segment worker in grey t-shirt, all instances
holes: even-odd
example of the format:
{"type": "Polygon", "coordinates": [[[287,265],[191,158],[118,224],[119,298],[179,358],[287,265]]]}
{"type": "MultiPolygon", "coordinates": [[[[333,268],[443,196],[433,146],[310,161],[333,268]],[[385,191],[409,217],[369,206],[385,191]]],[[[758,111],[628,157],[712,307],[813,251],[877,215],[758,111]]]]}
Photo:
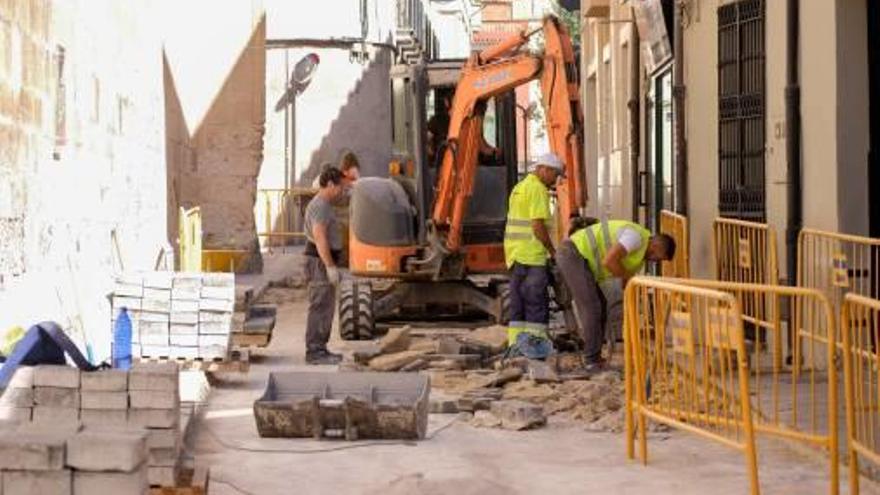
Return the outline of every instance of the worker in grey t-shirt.
{"type": "Polygon", "coordinates": [[[339,282],[340,275],[337,267],[343,245],[334,210],[334,204],[344,195],[343,175],[339,169],[331,167],[321,173],[319,179],[320,190],[307,206],[305,213],[304,230],[308,241],[305,251],[305,277],[308,283],[309,303],[306,334],[306,363],[311,364],[337,364],[343,359],[340,355],[329,352],[326,346],[331,333],[336,303],[336,287],[339,282]]]}

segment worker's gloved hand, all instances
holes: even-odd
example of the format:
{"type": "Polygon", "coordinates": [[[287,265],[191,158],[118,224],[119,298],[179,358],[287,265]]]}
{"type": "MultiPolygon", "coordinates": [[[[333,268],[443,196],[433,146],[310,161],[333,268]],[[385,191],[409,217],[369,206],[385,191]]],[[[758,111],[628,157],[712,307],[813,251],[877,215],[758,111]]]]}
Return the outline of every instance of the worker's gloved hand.
{"type": "Polygon", "coordinates": [[[333,266],[334,267],[327,267],[326,270],[328,281],[331,285],[336,286],[339,284],[340,279],[340,275],[339,271],[337,267],[333,266]]]}

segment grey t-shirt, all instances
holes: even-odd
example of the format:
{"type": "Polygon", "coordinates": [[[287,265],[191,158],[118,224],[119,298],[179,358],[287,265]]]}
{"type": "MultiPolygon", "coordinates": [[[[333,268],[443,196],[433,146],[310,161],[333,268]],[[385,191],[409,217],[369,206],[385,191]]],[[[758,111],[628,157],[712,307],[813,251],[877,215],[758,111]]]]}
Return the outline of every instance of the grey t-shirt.
{"type": "Polygon", "coordinates": [[[320,196],[315,196],[309,203],[305,212],[304,226],[305,234],[308,240],[314,243],[313,226],[317,224],[322,224],[326,226],[328,241],[331,250],[341,250],[343,246],[340,230],[337,221],[333,205],[328,201],[320,196]]]}

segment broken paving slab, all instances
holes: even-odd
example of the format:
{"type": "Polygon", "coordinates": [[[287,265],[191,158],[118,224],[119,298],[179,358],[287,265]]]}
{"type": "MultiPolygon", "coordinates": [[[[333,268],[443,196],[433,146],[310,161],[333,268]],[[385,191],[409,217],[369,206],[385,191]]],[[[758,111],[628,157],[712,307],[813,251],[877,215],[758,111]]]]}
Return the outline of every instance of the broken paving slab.
{"type": "Polygon", "coordinates": [[[410,337],[411,329],[408,325],[403,327],[392,328],[380,339],[378,344],[380,352],[384,354],[388,354],[402,352],[408,350],[410,343],[410,337]]]}
{"type": "Polygon", "coordinates": [[[396,371],[418,359],[426,354],[420,351],[404,351],[396,353],[381,355],[374,358],[369,361],[369,368],[374,371],[381,371],[385,372],[396,371]]]}
{"type": "Polygon", "coordinates": [[[490,411],[501,420],[501,427],[505,429],[516,430],[523,430],[542,426],[546,424],[546,419],[542,406],[522,401],[512,400],[514,401],[496,401],[491,404],[490,411]]]}

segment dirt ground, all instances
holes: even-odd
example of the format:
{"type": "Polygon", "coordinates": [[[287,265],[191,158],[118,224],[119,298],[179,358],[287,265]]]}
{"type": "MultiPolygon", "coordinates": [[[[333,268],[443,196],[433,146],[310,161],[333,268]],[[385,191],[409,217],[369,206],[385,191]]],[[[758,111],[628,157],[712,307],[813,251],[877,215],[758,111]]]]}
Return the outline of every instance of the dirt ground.
{"type": "MultiPolygon", "coordinates": [[[[257,435],[252,410],[253,401],[263,393],[269,371],[311,369],[303,364],[305,305],[301,300],[302,292],[272,289],[268,297],[278,306],[278,320],[272,345],[253,361],[248,375],[226,375],[215,386],[207,409],[196,425],[188,449],[198,462],[211,465],[211,495],[242,494],[312,494],[341,493],[385,495],[422,494],[488,495],[497,494],[677,494],[747,494],[748,484],[742,456],[728,448],[676,430],[650,434],[648,466],[626,459],[623,434],[592,431],[583,422],[552,418],[544,428],[520,432],[473,427],[454,414],[430,415],[428,440],[398,443],[263,439],[257,435]]],[[[759,462],[763,494],[819,494],[828,492],[828,466],[821,458],[792,450],[782,444],[761,441],[759,462]]],[[[330,348],[350,352],[354,346],[339,341],[335,332],[330,348]]],[[[863,493],[880,493],[872,487],[863,485],[863,493]]],[[[847,493],[844,467],[841,493],[847,493]]],[[[332,373],[336,366],[316,367],[332,373]]]]}

